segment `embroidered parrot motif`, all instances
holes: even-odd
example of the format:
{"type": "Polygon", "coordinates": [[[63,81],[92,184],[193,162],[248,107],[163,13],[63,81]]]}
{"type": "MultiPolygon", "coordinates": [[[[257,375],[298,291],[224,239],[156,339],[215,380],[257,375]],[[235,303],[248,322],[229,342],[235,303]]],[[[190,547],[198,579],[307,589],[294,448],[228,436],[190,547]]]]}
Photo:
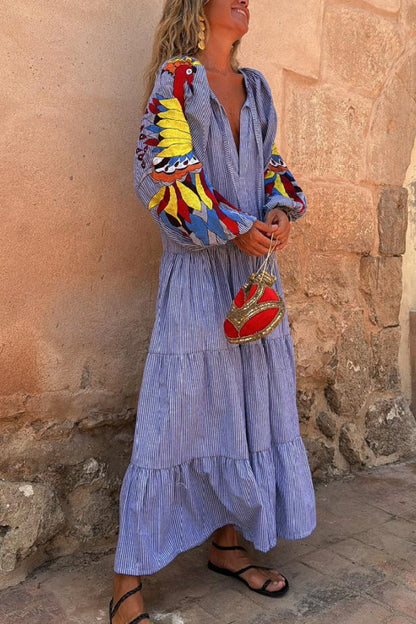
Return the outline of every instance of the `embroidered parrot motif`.
{"type": "Polygon", "coordinates": [[[149,211],[155,208],[164,225],[199,244],[206,245],[219,241],[227,242],[231,234],[235,236],[241,232],[241,226],[247,226],[248,221],[255,222],[255,217],[242,212],[231,204],[214,189],[205,175],[202,164],[194,153],[191,132],[185,116],[185,92],[186,84],[192,92],[194,78],[199,62],[189,57],[179,57],[166,63],[161,72],[171,74],[173,81],[172,97],[166,98],[156,93],[149,103],[144,118],[150,122],[142,126],[140,137],[141,145],[137,150],[137,155],[143,166],[146,153],[151,148],[153,156],[151,178],[161,186],[151,199],[148,205],[149,211]]]}
{"type": "Polygon", "coordinates": [[[272,149],[272,154],[267,168],[264,175],[265,179],[265,192],[267,197],[281,197],[281,208],[289,208],[289,214],[293,214],[294,218],[299,218],[306,210],[306,201],[305,196],[301,188],[288,168],[285,162],[279,153],[275,143],[272,149]]]}

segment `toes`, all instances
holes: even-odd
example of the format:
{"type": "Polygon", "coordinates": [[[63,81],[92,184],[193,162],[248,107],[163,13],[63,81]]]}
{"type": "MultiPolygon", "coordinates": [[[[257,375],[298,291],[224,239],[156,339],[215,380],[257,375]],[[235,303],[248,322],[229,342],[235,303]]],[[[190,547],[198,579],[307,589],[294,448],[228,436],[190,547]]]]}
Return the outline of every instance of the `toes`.
{"type": "Polygon", "coordinates": [[[266,587],[266,591],[271,592],[277,591],[283,588],[285,584],[284,582],[277,581],[273,581],[266,587]]]}
{"type": "Polygon", "coordinates": [[[273,570],[269,576],[269,578],[272,582],[268,585],[267,590],[275,591],[281,589],[286,585],[286,581],[284,577],[279,573],[278,572],[273,570]]]}
{"type": "Polygon", "coordinates": [[[281,582],[285,583],[285,579],[282,574],[275,570],[271,570],[269,574],[271,578],[279,582],[281,581],[281,582]]]}
{"type": "Polygon", "coordinates": [[[282,586],[284,585],[284,581],[272,581],[269,586],[270,587],[279,588],[277,587],[282,586]]]}

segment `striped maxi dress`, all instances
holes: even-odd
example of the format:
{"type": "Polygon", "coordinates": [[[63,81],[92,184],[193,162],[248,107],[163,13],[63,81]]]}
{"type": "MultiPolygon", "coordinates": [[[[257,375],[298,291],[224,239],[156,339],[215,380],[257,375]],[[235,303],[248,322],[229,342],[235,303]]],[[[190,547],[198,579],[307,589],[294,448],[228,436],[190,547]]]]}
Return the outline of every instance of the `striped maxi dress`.
{"type": "MultiPolygon", "coordinates": [[[[260,71],[241,67],[247,96],[241,111],[239,152],[236,146],[226,112],[210,88],[204,66],[194,57],[179,57],[165,62],[159,69],[140,130],[134,166],[136,194],[160,227],[163,247],[154,325],[140,390],[132,456],[122,484],[120,499],[120,528],[114,568],[117,573],[132,575],[152,574],[171,562],[178,554],[204,542],[218,528],[230,523],[264,553],[276,545],[278,537],[295,540],[309,536],[316,526],[315,496],[307,454],[300,434],[296,398],[296,379],[294,353],[287,316],[266,338],[240,345],[227,343],[222,327],[232,299],[251,273],[258,269],[264,258],[246,255],[231,240],[238,234],[248,231],[256,219],[264,220],[268,211],[276,207],[283,209],[293,223],[307,210],[305,196],[275,147],[277,117],[269,86],[260,71]]],[[[273,254],[274,287],[284,299],[277,261],[273,254]]]]}

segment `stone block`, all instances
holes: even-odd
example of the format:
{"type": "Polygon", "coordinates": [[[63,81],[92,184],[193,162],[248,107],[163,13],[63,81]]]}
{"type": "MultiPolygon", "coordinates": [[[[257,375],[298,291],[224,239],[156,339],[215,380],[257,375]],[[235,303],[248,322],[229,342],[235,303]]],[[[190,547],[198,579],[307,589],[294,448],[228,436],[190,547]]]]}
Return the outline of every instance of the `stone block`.
{"type": "Polygon", "coordinates": [[[410,160],[414,141],[414,132],[407,130],[416,127],[416,103],[414,99],[414,94],[409,93],[408,86],[403,84],[398,76],[394,76],[388,83],[382,94],[375,104],[371,119],[367,143],[367,168],[366,179],[369,183],[373,183],[384,186],[402,186],[410,160]]]}
{"type": "Polygon", "coordinates": [[[307,76],[318,78],[321,52],[322,12],[323,0],[304,0],[301,4],[288,0],[280,0],[278,13],[276,9],[276,0],[262,0],[261,5],[251,5],[250,36],[241,43],[245,63],[252,67],[270,67],[271,62],[279,68],[283,67],[307,76]],[[295,41],[293,35],[296,31],[295,41]]]}
{"type": "Polygon", "coordinates": [[[400,0],[366,0],[367,4],[375,7],[382,10],[396,13],[400,10],[400,0]]]}
{"type": "MultiPolygon", "coordinates": [[[[325,184],[310,184],[308,192],[309,208],[303,218],[303,235],[310,251],[309,262],[311,266],[314,262],[314,250],[323,255],[323,252],[339,252],[370,253],[373,247],[375,235],[373,197],[371,191],[357,185],[325,184]]],[[[345,271],[349,265],[354,272],[354,261],[345,260],[340,271],[345,271]]]]}
{"type": "Polygon", "coordinates": [[[325,390],[325,394],[332,411],[350,419],[356,419],[359,412],[368,395],[371,384],[370,373],[371,349],[365,338],[363,325],[364,317],[362,310],[353,310],[346,318],[346,327],[341,333],[337,347],[337,361],[335,378],[330,382],[325,390]]]}
{"type": "Polygon", "coordinates": [[[86,415],[78,423],[78,429],[81,431],[90,431],[104,427],[110,427],[116,429],[118,429],[130,424],[134,423],[136,412],[136,408],[123,408],[120,412],[108,411],[101,409],[97,405],[97,408],[86,415]]]}
{"type": "Polygon", "coordinates": [[[341,306],[356,299],[356,292],[359,282],[359,258],[351,256],[315,253],[311,256],[306,268],[305,283],[305,293],[309,296],[320,296],[327,302],[335,306],[341,306]]]}
{"type": "MultiPolygon", "coordinates": [[[[406,56],[403,61],[397,73],[397,78],[401,81],[403,86],[413,98],[416,91],[416,54],[413,50],[413,52],[406,56]]],[[[416,32],[416,0],[412,0],[414,3],[415,17],[413,26],[416,32]]]]}
{"type": "Polygon", "coordinates": [[[111,483],[107,488],[105,483],[99,481],[95,484],[78,487],[69,494],[67,498],[68,504],[71,511],[71,534],[85,549],[86,545],[93,544],[95,547],[107,544],[109,546],[113,543],[116,537],[116,531],[118,524],[118,513],[117,496],[111,483]]]}
{"type": "Polygon", "coordinates": [[[408,219],[408,189],[401,187],[386,187],[381,193],[378,208],[379,253],[383,255],[400,255],[405,253],[406,245],[406,234],[408,219]]]}
{"type": "MultiPolygon", "coordinates": [[[[350,184],[359,183],[365,173],[365,149],[368,126],[373,104],[371,99],[336,88],[332,85],[306,85],[288,77],[286,88],[286,116],[282,122],[285,151],[284,157],[295,176],[305,173],[308,178],[317,178],[344,181],[350,184]]],[[[331,202],[326,207],[327,212],[332,218],[331,202]]]]}
{"type": "Polygon", "coordinates": [[[339,444],[340,451],[346,460],[352,465],[363,465],[367,464],[370,457],[369,450],[363,439],[362,434],[354,423],[344,423],[340,431],[339,444]]]}
{"type": "Polygon", "coordinates": [[[402,43],[398,23],[373,12],[352,6],[336,5],[329,5],[326,10],[323,43],[322,62],[324,79],[336,84],[347,86],[352,90],[356,89],[369,95],[374,95],[379,91],[385,80],[388,69],[401,51],[402,43]]]}
{"type": "Polygon", "coordinates": [[[308,456],[309,463],[311,470],[313,476],[320,478],[325,476],[329,473],[334,461],[334,449],[326,444],[324,441],[316,439],[305,438],[304,440],[305,446],[308,456]]]}
{"type": "Polygon", "coordinates": [[[33,554],[37,548],[51,540],[62,528],[64,524],[64,515],[53,490],[47,486],[35,483],[0,481],[0,583],[2,575],[14,571],[20,561],[33,554]]]}
{"type": "Polygon", "coordinates": [[[416,418],[416,310],[409,310],[409,342],[410,360],[411,382],[411,408],[416,418]]]}
{"type": "Polygon", "coordinates": [[[402,6],[403,24],[409,38],[410,38],[416,34],[416,0],[402,0],[402,6]]]}
{"type": "Polygon", "coordinates": [[[297,408],[300,422],[306,423],[310,420],[312,408],[315,400],[315,392],[312,390],[297,390],[297,408]]]}
{"type": "Polygon", "coordinates": [[[401,335],[401,331],[400,327],[387,327],[372,336],[371,340],[372,352],[371,376],[374,382],[376,389],[383,390],[400,391],[399,350],[401,335]]]}
{"type": "Polygon", "coordinates": [[[321,432],[327,437],[331,439],[335,437],[337,430],[338,425],[337,418],[331,413],[322,411],[317,414],[316,423],[321,432]]]}
{"type": "Polygon", "coordinates": [[[361,289],[368,304],[369,308],[369,314],[371,322],[381,327],[396,326],[399,324],[399,316],[402,291],[402,257],[386,257],[364,256],[361,260],[360,272],[361,276],[361,289]]]}
{"type": "Polygon", "coordinates": [[[323,302],[317,301],[308,301],[304,303],[292,303],[290,309],[290,318],[291,330],[295,353],[297,369],[297,374],[304,380],[311,380],[325,382],[334,377],[334,363],[335,345],[340,329],[340,321],[333,311],[332,307],[323,302]]]}
{"type": "Polygon", "coordinates": [[[369,408],[365,417],[366,435],[366,441],[370,447],[377,456],[388,456],[394,454],[404,457],[416,452],[416,422],[404,398],[402,396],[388,399],[382,398],[377,399],[369,408]]]}
{"type": "Polygon", "coordinates": [[[291,227],[291,238],[286,248],[276,253],[280,275],[281,275],[282,284],[285,295],[290,295],[298,290],[302,282],[302,275],[305,253],[302,246],[296,238],[299,234],[299,230],[296,225],[291,227]]]}

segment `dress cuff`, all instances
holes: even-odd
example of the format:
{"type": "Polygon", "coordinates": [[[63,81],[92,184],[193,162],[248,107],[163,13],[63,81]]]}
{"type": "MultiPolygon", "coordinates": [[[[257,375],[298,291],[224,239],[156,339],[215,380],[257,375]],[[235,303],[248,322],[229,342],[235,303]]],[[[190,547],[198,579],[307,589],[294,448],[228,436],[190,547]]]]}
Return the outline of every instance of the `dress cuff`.
{"type": "Polygon", "coordinates": [[[275,200],[267,202],[263,209],[263,220],[265,220],[269,212],[274,209],[277,208],[285,212],[291,222],[295,221],[302,216],[298,214],[299,208],[299,204],[293,200],[289,199],[289,197],[285,203],[282,202],[282,198],[280,198],[280,202],[275,200]]]}

